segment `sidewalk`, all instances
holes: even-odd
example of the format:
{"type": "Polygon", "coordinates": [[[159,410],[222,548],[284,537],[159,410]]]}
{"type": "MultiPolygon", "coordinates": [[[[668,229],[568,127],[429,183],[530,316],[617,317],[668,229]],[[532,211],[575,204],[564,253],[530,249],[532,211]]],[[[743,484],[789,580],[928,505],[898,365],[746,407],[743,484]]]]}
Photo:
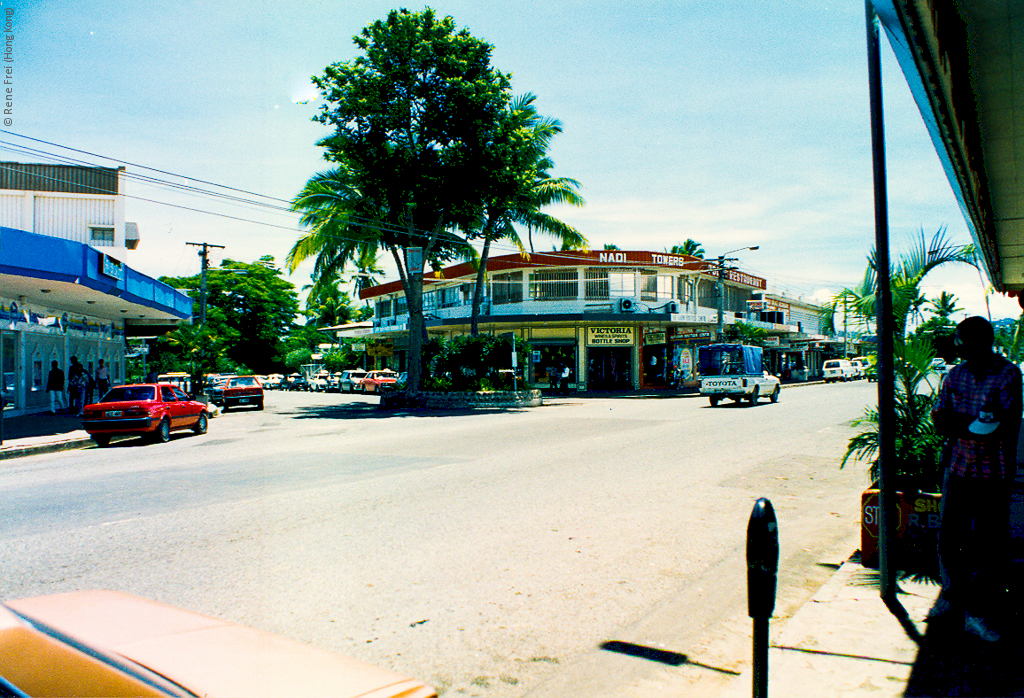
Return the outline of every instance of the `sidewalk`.
{"type": "Polygon", "coordinates": [[[39,414],[3,418],[3,440],[0,444],[0,460],[17,457],[86,447],[95,444],[82,428],[81,418],[73,415],[59,415],[39,414]]]}
{"type": "MultiPolygon", "coordinates": [[[[904,695],[918,652],[918,647],[879,597],[877,571],[860,566],[858,555],[854,555],[790,618],[777,626],[772,624],[769,657],[769,695],[786,697],[869,696],[884,698],[904,695]]],[[[938,585],[901,580],[899,600],[921,633],[926,631],[924,619],[938,594],[938,585]]],[[[747,698],[752,692],[752,672],[748,670],[729,686],[722,698],[747,698]]]]}

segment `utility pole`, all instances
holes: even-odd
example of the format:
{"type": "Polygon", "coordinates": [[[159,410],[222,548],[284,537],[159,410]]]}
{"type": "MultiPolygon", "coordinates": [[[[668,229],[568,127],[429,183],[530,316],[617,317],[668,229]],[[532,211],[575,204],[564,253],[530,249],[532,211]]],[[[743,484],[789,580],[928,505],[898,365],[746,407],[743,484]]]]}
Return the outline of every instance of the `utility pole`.
{"type": "Polygon", "coordinates": [[[751,247],[738,248],[718,256],[718,269],[717,288],[718,302],[717,325],[717,334],[716,341],[721,343],[724,339],[724,289],[725,267],[726,262],[737,261],[737,259],[726,257],[734,252],[759,250],[759,246],[749,246],[751,247]]]}
{"type": "Polygon", "coordinates": [[[203,249],[198,253],[202,261],[201,268],[200,293],[200,327],[205,326],[206,318],[207,282],[207,270],[209,265],[208,252],[209,248],[215,248],[224,249],[224,246],[207,243],[199,243],[187,242],[186,244],[192,246],[200,247],[203,249]]]}
{"type": "MultiPolygon", "coordinates": [[[[201,251],[198,253],[202,261],[201,266],[200,293],[200,317],[199,321],[200,329],[205,327],[206,320],[207,298],[207,271],[209,264],[208,254],[209,248],[215,248],[224,249],[224,246],[211,244],[206,242],[200,243],[186,242],[190,246],[202,247],[201,251]]],[[[193,386],[193,392],[200,395],[204,390],[204,384],[203,365],[205,362],[205,349],[201,349],[200,354],[200,365],[198,373],[198,381],[193,381],[198,384],[193,386]]]]}

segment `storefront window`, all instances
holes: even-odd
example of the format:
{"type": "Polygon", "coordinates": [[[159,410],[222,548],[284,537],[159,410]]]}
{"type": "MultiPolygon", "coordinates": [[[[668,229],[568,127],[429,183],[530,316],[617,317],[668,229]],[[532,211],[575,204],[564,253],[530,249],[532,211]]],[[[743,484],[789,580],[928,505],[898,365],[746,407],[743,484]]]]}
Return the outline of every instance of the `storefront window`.
{"type": "Polygon", "coordinates": [[[16,387],[17,377],[15,346],[16,334],[7,332],[0,332],[0,392],[3,398],[3,404],[9,408],[17,406],[15,402],[17,395],[16,387]]]}

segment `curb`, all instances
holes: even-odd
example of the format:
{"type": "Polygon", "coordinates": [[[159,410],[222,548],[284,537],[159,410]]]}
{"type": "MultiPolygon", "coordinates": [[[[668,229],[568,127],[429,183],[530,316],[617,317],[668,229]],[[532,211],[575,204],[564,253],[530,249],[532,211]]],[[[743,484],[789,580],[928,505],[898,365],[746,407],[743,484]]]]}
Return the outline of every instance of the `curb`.
{"type": "Polygon", "coordinates": [[[36,455],[85,448],[94,443],[90,437],[79,437],[77,438],[28,446],[14,446],[7,448],[0,446],[0,461],[24,456],[36,455]]]}

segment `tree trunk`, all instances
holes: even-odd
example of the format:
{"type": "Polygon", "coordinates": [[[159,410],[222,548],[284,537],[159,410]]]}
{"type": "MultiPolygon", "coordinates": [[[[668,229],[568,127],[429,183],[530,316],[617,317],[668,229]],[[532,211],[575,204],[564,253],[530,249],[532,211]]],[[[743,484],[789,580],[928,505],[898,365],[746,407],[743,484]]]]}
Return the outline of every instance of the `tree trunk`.
{"type": "Polygon", "coordinates": [[[491,241],[489,234],[485,234],[484,243],[480,258],[474,290],[473,302],[471,318],[471,336],[478,336],[478,320],[483,297],[483,291],[486,281],[486,271],[491,241]]]}

